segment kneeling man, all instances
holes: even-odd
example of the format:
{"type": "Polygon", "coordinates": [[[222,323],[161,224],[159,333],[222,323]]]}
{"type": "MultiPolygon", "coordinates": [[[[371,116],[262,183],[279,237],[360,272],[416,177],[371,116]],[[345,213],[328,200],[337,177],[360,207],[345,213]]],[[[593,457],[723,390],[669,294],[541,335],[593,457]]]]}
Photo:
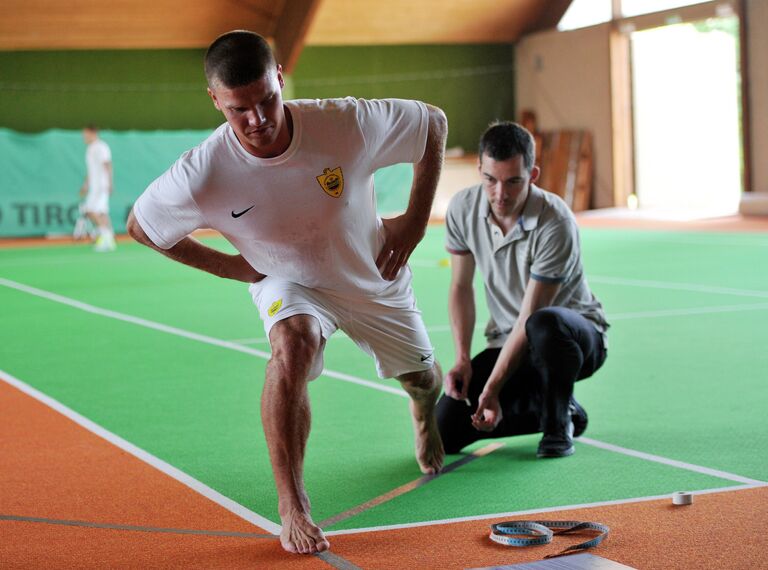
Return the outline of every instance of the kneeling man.
{"type": "Polygon", "coordinates": [[[505,122],[492,125],[482,136],[479,147],[480,184],[461,191],[451,201],[446,218],[446,247],[452,255],[452,273],[449,301],[449,310],[456,354],[456,365],[445,375],[443,395],[437,407],[438,425],[446,452],[455,453],[478,439],[544,432],[537,451],[538,457],[562,457],[574,454],[573,438],[586,430],[587,414],[573,398],[574,382],[591,376],[606,360],[606,332],[608,327],[602,307],[590,290],[582,266],[579,235],[574,216],[562,199],[535,186],[540,170],[534,165],[535,147],[532,135],[517,123],[505,122]],[[483,276],[490,319],[485,331],[488,347],[471,359],[470,352],[475,320],[473,278],[476,265],[483,276]]]}

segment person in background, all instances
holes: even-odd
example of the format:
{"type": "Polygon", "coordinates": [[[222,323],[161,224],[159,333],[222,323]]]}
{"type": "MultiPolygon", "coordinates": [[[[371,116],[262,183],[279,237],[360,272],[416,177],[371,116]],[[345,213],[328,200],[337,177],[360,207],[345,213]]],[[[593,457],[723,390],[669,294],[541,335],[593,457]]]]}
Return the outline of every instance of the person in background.
{"type": "Polygon", "coordinates": [[[109,200],[113,190],[113,172],[111,151],[108,145],[99,136],[98,130],[95,126],[89,125],[83,129],[82,134],[87,147],[85,158],[87,173],[80,191],[80,197],[84,198],[83,205],[84,214],[94,225],[96,232],[95,250],[99,252],[107,252],[116,250],[116,244],[112,225],[109,214],[109,200]]]}

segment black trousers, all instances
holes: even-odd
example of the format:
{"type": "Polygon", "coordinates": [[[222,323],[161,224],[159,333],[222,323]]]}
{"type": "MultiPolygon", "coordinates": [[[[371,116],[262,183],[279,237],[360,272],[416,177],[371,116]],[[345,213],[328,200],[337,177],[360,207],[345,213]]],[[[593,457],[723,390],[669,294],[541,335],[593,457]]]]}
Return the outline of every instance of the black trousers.
{"type": "Polygon", "coordinates": [[[485,349],[472,359],[472,377],[468,393],[471,406],[442,394],[436,410],[438,427],[447,453],[456,453],[466,446],[480,439],[503,437],[541,432],[556,433],[566,429],[570,419],[568,407],[575,382],[590,376],[601,367],[606,357],[602,337],[593,324],[575,311],[560,307],[549,307],[533,312],[526,324],[528,350],[518,368],[508,378],[500,394],[502,420],[492,432],[480,432],[471,425],[471,416],[477,408],[478,400],[499,355],[501,349],[485,349]]]}

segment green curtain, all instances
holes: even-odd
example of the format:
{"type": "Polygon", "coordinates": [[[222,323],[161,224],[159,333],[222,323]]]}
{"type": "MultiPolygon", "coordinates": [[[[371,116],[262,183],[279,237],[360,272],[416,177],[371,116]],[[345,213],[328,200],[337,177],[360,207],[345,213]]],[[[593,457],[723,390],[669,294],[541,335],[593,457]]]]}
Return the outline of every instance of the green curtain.
{"type": "MultiPolygon", "coordinates": [[[[71,234],[78,216],[79,190],[85,176],[85,145],[79,130],[51,130],[35,134],[18,133],[7,129],[0,129],[0,237],[50,236],[71,234]]],[[[133,203],[151,181],[161,174],[186,150],[200,143],[210,134],[210,130],[154,131],[104,131],[99,135],[111,147],[114,172],[114,191],[110,204],[110,213],[116,232],[121,233],[125,231],[125,221],[133,203]]],[[[407,204],[412,177],[412,165],[400,164],[376,172],[375,181],[379,211],[384,214],[402,211],[407,204]]]]}

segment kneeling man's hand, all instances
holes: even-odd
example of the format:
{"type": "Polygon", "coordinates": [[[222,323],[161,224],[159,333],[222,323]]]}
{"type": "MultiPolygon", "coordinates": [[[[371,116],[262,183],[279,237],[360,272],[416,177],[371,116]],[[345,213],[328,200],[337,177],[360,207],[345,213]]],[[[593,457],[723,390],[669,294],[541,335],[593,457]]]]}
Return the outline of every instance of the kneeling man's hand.
{"type": "Polygon", "coordinates": [[[480,397],[477,410],[472,417],[472,424],[477,430],[487,432],[493,431],[502,419],[502,412],[498,396],[487,394],[483,392],[480,397]]]}
{"type": "Polygon", "coordinates": [[[464,401],[468,396],[469,385],[472,375],[472,370],[471,363],[462,361],[456,364],[446,375],[444,381],[444,390],[447,396],[459,401],[464,401]]]}

